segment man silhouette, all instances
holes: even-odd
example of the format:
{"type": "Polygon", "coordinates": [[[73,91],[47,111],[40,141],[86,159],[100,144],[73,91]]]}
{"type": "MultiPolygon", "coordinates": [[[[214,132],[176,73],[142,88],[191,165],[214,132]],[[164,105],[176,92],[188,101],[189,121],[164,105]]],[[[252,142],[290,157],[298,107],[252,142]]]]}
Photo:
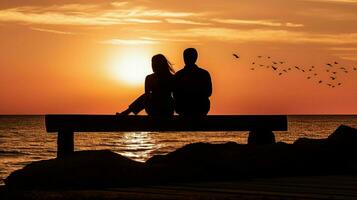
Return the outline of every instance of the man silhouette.
{"type": "Polygon", "coordinates": [[[184,68],[177,72],[174,76],[174,85],[173,94],[175,101],[175,110],[179,115],[184,116],[206,116],[210,109],[210,102],[209,98],[212,93],[212,87],[211,78],[209,72],[199,67],[195,64],[197,60],[198,56],[196,49],[192,48],[188,48],[183,52],[183,56],[185,64],[184,68]]]}

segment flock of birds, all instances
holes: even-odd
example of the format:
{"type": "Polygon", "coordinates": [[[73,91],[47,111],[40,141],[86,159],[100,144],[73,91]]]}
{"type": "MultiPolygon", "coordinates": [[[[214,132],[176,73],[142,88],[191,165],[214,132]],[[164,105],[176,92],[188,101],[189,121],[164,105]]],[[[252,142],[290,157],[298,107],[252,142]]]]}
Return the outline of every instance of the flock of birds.
{"type": "MultiPolygon", "coordinates": [[[[260,55],[256,57],[256,60],[252,61],[250,70],[261,69],[269,69],[275,72],[280,76],[296,71],[303,73],[308,80],[314,80],[318,84],[323,84],[329,87],[334,88],[342,85],[342,76],[347,74],[351,72],[357,72],[357,67],[350,67],[342,66],[339,62],[335,61],[330,63],[326,63],[323,68],[325,77],[323,79],[321,74],[321,70],[317,70],[316,66],[312,65],[308,67],[296,66],[292,66],[288,65],[286,61],[278,61],[274,60],[271,56],[260,56],[260,55]]],[[[241,57],[236,53],[232,54],[235,59],[239,59],[241,57]]]]}

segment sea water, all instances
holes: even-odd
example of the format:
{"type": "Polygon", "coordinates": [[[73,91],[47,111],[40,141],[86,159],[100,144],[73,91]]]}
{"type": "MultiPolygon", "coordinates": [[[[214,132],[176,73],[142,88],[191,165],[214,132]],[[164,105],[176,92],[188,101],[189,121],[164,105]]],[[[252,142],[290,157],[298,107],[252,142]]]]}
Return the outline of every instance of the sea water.
{"type": "MultiPolygon", "coordinates": [[[[198,142],[221,143],[232,141],[243,144],[247,142],[248,132],[239,132],[224,131],[220,132],[137,132],[115,133],[75,133],[75,150],[91,150],[108,149],[135,160],[144,162],[153,155],[164,154],[175,150],[187,144],[198,142]]],[[[0,116],[0,184],[4,184],[3,181],[12,171],[19,169],[34,161],[55,158],[57,145],[56,142],[57,134],[53,133],[45,133],[44,116],[0,116]]],[[[288,143],[292,143],[298,138],[304,137],[313,138],[325,138],[333,132],[339,125],[343,124],[357,128],[357,115],[341,116],[315,116],[288,116],[288,131],[280,132],[275,132],[276,140],[288,143]]]]}

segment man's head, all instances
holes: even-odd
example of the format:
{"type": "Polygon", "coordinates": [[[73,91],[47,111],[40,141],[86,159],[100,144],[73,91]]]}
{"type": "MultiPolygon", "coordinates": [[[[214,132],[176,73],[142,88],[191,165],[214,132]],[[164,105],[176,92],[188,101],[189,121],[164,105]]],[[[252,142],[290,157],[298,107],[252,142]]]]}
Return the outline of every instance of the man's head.
{"type": "Polygon", "coordinates": [[[195,63],[197,60],[198,54],[195,48],[188,48],[186,49],[185,49],[183,53],[184,61],[186,65],[191,65],[195,64],[195,63]]]}

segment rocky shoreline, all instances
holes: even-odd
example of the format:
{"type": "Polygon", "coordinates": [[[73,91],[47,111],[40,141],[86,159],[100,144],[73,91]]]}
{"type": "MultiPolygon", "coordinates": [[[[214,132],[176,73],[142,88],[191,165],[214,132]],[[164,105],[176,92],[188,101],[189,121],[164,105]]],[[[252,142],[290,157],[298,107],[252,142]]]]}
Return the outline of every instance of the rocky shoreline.
{"type": "Polygon", "coordinates": [[[349,174],[357,174],[357,164],[357,129],[341,125],[327,139],[313,139],[303,138],[299,139],[292,144],[288,144],[280,142],[267,145],[244,145],[231,142],[223,144],[196,143],[187,145],[168,154],[154,156],[144,163],[135,161],[107,150],[93,151],[79,151],[67,157],[34,162],[15,172],[5,179],[6,189],[31,189],[46,188],[50,189],[69,188],[95,188],[141,186],[146,185],[206,181],[221,181],[240,180],[261,177],[299,176],[349,174]]]}

